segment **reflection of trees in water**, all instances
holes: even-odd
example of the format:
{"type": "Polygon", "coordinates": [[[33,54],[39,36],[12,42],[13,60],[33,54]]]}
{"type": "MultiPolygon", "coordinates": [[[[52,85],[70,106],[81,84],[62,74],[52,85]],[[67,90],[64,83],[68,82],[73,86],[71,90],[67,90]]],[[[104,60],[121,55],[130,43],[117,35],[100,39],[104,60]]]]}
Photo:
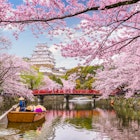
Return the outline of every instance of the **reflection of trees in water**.
{"type": "Polygon", "coordinates": [[[54,100],[47,99],[49,100],[47,101],[45,101],[43,105],[49,110],[53,110],[51,109],[56,110],[66,110],[64,109],[69,110],[70,110],[77,109],[75,110],[89,109],[93,109],[94,107],[93,108],[93,103],[91,102],[89,102],[85,104],[79,104],[71,102],[64,102],[64,100],[58,100],[54,98],[54,100]]]}
{"type": "Polygon", "coordinates": [[[63,109],[63,106],[64,102],[63,104],[64,97],[62,96],[45,96],[43,105],[48,109],[50,110],[51,109],[63,109]]]}
{"type": "Polygon", "coordinates": [[[34,130],[38,129],[37,128],[42,126],[42,125],[45,121],[45,119],[43,119],[36,122],[30,123],[19,123],[21,124],[9,122],[7,126],[8,129],[12,128],[16,130],[19,130],[19,134],[20,132],[21,134],[26,132],[24,131],[34,130]]]}
{"type": "MultiPolygon", "coordinates": [[[[51,110],[47,112],[46,121],[43,125],[41,131],[40,135],[37,138],[36,136],[36,140],[41,139],[47,139],[51,140],[55,139],[56,132],[57,126],[60,126],[65,124],[69,124],[73,126],[78,129],[95,130],[100,133],[101,137],[105,135],[106,134],[111,138],[114,140],[138,140],[138,139],[140,136],[139,124],[137,120],[134,119],[132,113],[130,113],[132,115],[131,122],[129,119],[129,122],[127,117],[127,113],[129,114],[130,111],[128,110],[124,110],[127,112],[125,118],[120,117],[118,116],[119,112],[121,115],[121,108],[120,110],[116,112],[113,110],[105,110],[98,108],[97,109],[91,110],[51,110]],[[124,118],[127,123],[128,120],[129,123],[126,125],[123,124],[124,118]]],[[[134,112],[133,112],[134,114],[136,113],[134,112]]]]}
{"type": "MultiPolygon", "coordinates": [[[[127,110],[123,108],[119,108],[116,112],[117,114],[114,116],[107,114],[102,117],[99,118],[95,121],[93,121],[93,126],[94,124],[97,128],[98,126],[99,131],[103,133],[101,134],[108,133],[106,134],[114,140],[138,140],[140,136],[139,124],[139,120],[134,119],[134,116],[135,112],[133,112],[134,114],[132,115],[131,109],[129,108],[131,111],[127,110]],[[122,111],[123,109],[123,113],[122,111]],[[131,115],[131,119],[130,117],[131,115]]],[[[137,115],[136,119],[138,117],[137,115]]]]}
{"type": "Polygon", "coordinates": [[[45,139],[49,138],[49,140],[53,140],[55,137],[56,130],[57,126],[63,125],[65,124],[69,124],[73,126],[78,129],[86,128],[84,129],[88,130],[92,130],[92,118],[95,117],[99,117],[101,115],[99,111],[95,109],[93,110],[62,110],[53,110],[47,111],[46,121],[43,125],[42,129],[41,130],[41,135],[36,139],[45,139]]]}
{"type": "Polygon", "coordinates": [[[140,125],[140,110],[136,110],[132,108],[127,107],[123,108],[125,107],[120,107],[116,106],[114,107],[117,113],[117,117],[119,120],[119,126],[122,126],[120,127],[124,132],[124,130],[128,132],[128,135],[133,136],[134,136],[134,140],[140,136],[140,129],[139,131],[140,125]]]}
{"type": "Polygon", "coordinates": [[[79,129],[84,128],[89,129],[87,130],[92,129],[92,118],[75,118],[73,119],[66,119],[65,121],[70,124],[74,125],[75,127],[79,129]]]}
{"type": "Polygon", "coordinates": [[[47,113],[46,117],[46,121],[43,125],[41,129],[40,135],[37,138],[36,136],[36,140],[42,140],[46,139],[53,140],[55,137],[56,130],[57,126],[62,125],[65,123],[74,124],[74,125],[77,129],[80,125],[81,123],[81,128],[91,129],[92,126],[91,125],[92,117],[95,113],[96,115],[99,114],[95,111],[89,110],[85,111],[83,110],[79,111],[75,110],[48,110],[47,113]]]}
{"type": "Polygon", "coordinates": [[[87,102],[89,103],[83,104],[72,103],[73,108],[77,110],[88,109],[92,109],[93,107],[92,102],[87,102]]]}
{"type": "MultiPolygon", "coordinates": [[[[110,102],[110,100],[103,100],[95,101],[95,105],[94,107],[94,102],[90,101],[85,103],[84,102],[80,104],[81,103],[73,102],[64,102],[64,96],[45,96],[43,105],[49,110],[53,109],[56,110],[56,109],[61,110],[61,109],[63,110],[67,109],[67,110],[71,109],[69,110],[74,109],[78,110],[85,109],[92,109],[96,107],[102,108],[105,109],[111,109],[110,102]]],[[[76,96],[72,96],[70,99],[73,97],[74,97],[76,96]]]]}
{"type": "Polygon", "coordinates": [[[40,134],[33,140],[49,140],[47,139],[52,140],[55,138],[55,131],[56,127],[60,122],[61,121],[60,117],[56,117],[54,118],[49,118],[49,120],[46,120],[46,121],[43,125],[41,129],[40,134]]]}
{"type": "Polygon", "coordinates": [[[121,125],[124,127],[129,127],[130,124],[131,126],[131,122],[134,121],[138,123],[139,125],[140,123],[140,116],[139,118],[140,114],[140,110],[135,110],[132,108],[127,107],[123,107],[115,106],[114,109],[115,109],[117,113],[117,116],[120,120],[120,124],[121,122],[120,126],[121,125]]]}

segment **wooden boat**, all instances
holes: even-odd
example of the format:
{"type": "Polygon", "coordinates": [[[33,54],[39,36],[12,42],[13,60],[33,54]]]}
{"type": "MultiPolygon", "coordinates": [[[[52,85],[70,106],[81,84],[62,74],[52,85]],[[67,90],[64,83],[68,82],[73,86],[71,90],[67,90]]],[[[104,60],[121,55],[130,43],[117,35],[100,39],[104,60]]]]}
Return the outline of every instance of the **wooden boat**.
{"type": "Polygon", "coordinates": [[[25,123],[26,122],[31,123],[32,122],[36,122],[42,119],[45,119],[45,116],[46,112],[22,112],[12,111],[8,113],[7,117],[9,122],[17,122],[17,123],[21,122],[25,123]]]}

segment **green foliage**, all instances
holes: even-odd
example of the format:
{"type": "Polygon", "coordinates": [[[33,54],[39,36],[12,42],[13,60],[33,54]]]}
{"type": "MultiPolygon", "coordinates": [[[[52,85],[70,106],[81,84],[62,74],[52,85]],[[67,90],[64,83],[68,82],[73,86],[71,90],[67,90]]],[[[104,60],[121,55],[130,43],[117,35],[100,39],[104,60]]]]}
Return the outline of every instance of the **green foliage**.
{"type": "Polygon", "coordinates": [[[22,80],[21,81],[25,84],[27,84],[29,89],[33,90],[34,89],[38,89],[38,88],[45,83],[43,81],[44,77],[43,79],[43,74],[40,72],[39,71],[37,68],[33,67],[30,69],[33,69],[34,72],[33,73],[29,72],[22,72],[21,74],[21,78],[22,80]]]}
{"type": "Polygon", "coordinates": [[[76,88],[79,89],[80,89],[81,86],[80,81],[79,79],[76,79],[76,88]]]}
{"type": "Polygon", "coordinates": [[[63,86],[63,84],[60,78],[55,76],[56,75],[50,75],[49,78],[59,84],[63,86]]]}
{"type": "Polygon", "coordinates": [[[79,129],[79,127],[89,129],[87,130],[92,129],[92,124],[91,126],[92,122],[92,118],[82,118],[84,117],[80,118],[68,119],[65,121],[71,124],[74,124],[75,127],[76,125],[79,129]]]}
{"type": "Polygon", "coordinates": [[[67,79],[70,75],[74,73],[78,73],[80,69],[81,73],[82,73],[86,75],[86,74],[91,73],[89,74],[94,74],[95,75],[96,74],[96,70],[102,67],[103,66],[97,66],[99,65],[95,66],[84,66],[86,67],[82,66],[76,67],[71,69],[67,71],[66,75],[64,77],[67,79]]]}
{"type": "Polygon", "coordinates": [[[95,80],[94,75],[95,77],[96,71],[96,70],[100,68],[101,70],[102,66],[98,66],[98,65],[96,66],[87,66],[83,67],[85,66],[76,67],[72,69],[71,69],[68,71],[67,72],[64,77],[66,80],[67,80],[69,76],[75,73],[76,73],[76,74],[78,77],[75,82],[76,82],[76,88],[79,89],[92,89],[92,84],[95,80]],[[90,76],[87,75],[90,74],[90,76]]]}
{"type": "Polygon", "coordinates": [[[83,85],[83,89],[92,89],[92,83],[96,80],[93,78],[89,78],[88,81],[87,79],[83,85]]]}

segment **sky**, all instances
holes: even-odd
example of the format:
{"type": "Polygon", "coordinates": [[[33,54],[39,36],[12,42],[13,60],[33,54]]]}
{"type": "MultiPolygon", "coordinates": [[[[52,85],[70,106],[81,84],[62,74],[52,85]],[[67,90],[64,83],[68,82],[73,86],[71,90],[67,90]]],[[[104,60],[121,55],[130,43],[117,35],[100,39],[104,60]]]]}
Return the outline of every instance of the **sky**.
{"type": "Polygon", "coordinates": [[[50,40],[51,39],[44,37],[46,36],[40,35],[39,38],[37,38],[34,36],[30,30],[26,30],[26,31],[20,34],[18,39],[15,39],[12,34],[12,31],[6,30],[3,31],[4,36],[7,36],[10,40],[12,43],[11,47],[6,51],[10,54],[15,55],[21,57],[27,57],[31,58],[32,55],[34,50],[37,45],[37,44],[42,43],[47,43],[45,44],[49,47],[48,48],[52,53],[56,62],[56,67],[59,68],[59,67],[72,68],[76,66],[77,66],[78,61],[77,61],[73,58],[66,58],[62,57],[60,51],[55,49],[54,45],[53,44],[55,43],[55,39],[52,43],[50,40]]]}
{"type": "MultiPolygon", "coordinates": [[[[10,54],[12,54],[21,57],[31,57],[33,53],[33,51],[39,42],[40,43],[46,43],[49,49],[53,54],[54,58],[56,62],[56,66],[57,68],[59,67],[72,68],[78,65],[78,61],[73,58],[66,58],[62,57],[59,50],[54,49],[54,45],[53,44],[57,43],[58,40],[62,40],[63,39],[62,37],[54,39],[53,41],[50,41],[50,38],[45,36],[45,34],[39,35],[39,37],[37,38],[34,36],[31,30],[27,29],[24,32],[20,33],[18,39],[16,39],[13,35],[13,31],[10,30],[6,28],[4,28],[2,32],[2,36],[3,35],[9,38],[12,44],[9,50],[6,51],[10,54]]],[[[69,27],[75,26],[74,25],[79,23],[79,20],[75,18],[69,18],[71,19],[66,19],[66,21],[69,27]]],[[[21,0],[9,0],[11,3],[15,5],[15,6],[20,4],[23,1],[21,0]]],[[[15,29],[13,28],[13,30],[17,30],[15,29]]]]}

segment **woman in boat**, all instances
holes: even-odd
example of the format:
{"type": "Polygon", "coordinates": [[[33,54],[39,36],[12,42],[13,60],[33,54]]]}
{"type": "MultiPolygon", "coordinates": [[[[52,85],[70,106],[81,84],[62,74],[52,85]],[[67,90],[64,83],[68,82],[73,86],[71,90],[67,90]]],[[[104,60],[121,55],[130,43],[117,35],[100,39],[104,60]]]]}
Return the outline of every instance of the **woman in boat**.
{"type": "Polygon", "coordinates": [[[36,105],[38,106],[35,106],[34,112],[45,112],[46,110],[46,108],[45,107],[41,105],[36,105]]]}
{"type": "Polygon", "coordinates": [[[26,106],[25,99],[22,97],[19,98],[19,102],[20,110],[18,111],[26,111],[26,106]]]}

